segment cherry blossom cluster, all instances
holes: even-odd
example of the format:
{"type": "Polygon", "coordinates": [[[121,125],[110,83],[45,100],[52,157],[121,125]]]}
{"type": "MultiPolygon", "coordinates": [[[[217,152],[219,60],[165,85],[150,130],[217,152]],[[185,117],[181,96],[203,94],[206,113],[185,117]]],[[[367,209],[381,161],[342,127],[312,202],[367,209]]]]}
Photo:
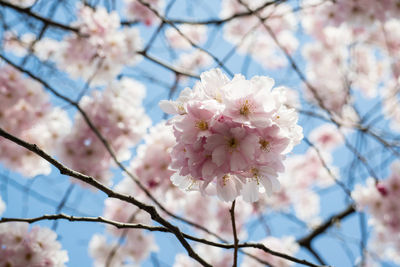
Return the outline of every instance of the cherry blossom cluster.
{"type": "Polygon", "coordinates": [[[66,36],[62,41],[58,42],[54,40],[46,38],[38,43],[35,48],[38,55],[42,55],[44,60],[48,56],[56,61],[59,68],[67,72],[74,78],[82,78],[86,80],[90,80],[93,85],[103,85],[114,79],[121,71],[125,65],[133,65],[137,63],[141,57],[137,53],[141,46],[141,41],[139,31],[135,28],[124,28],[120,29],[120,20],[119,15],[115,12],[107,13],[105,8],[99,7],[95,10],[87,6],[79,5],[78,8],[77,21],[71,25],[79,29],[79,33],[66,36]]]}
{"type": "Polygon", "coordinates": [[[400,14],[400,6],[398,1],[394,0],[384,0],[380,1],[368,0],[338,0],[334,2],[319,0],[303,0],[302,3],[304,10],[311,10],[317,14],[320,19],[321,27],[329,26],[333,26],[337,27],[343,24],[355,28],[362,28],[370,26],[375,23],[380,22],[384,22],[389,19],[394,18],[398,18],[400,14]]]}
{"type": "MultiPolygon", "coordinates": [[[[32,79],[23,77],[19,71],[6,64],[0,68],[0,127],[14,135],[28,142],[35,143],[41,148],[51,153],[55,151],[63,138],[70,130],[71,124],[67,115],[63,110],[53,107],[48,96],[41,85],[32,79]]],[[[19,172],[27,177],[33,177],[40,174],[49,174],[51,170],[49,163],[40,157],[29,151],[3,138],[0,138],[0,160],[6,167],[19,172]]]]}
{"type": "Polygon", "coordinates": [[[125,6],[125,14],[128,19],[137,20],[143,23],[148,26],[149,26],[160,20],[159,19],[158,16],[150,9],[140,2],[148,3],[154,11],[158,12],[158,14],[162,15],[162,11],[165,5],[164,0],[141,0],[143,1],[135,0],[124,0],[125,6]]]}
{"type": "MultiPolygon", "coordinates": [[[[311,35],[315,41],[307,44],[303,47],[303,55],[306,60],[306,74],[309,85],[305,86],[306,99],[311,100],[330,112],[340,120],[347,124],[358,121],[357,115],[351,106],[354,100],[351,90],[359,90],[366,98],[371,98],[377,95],[379,87],[392,79],[388,77],[391,62],[387,49],[396,45],[386,41],[381,23],[364,23],[358,24],[351,20],[357,18],[346,13],[354,10],[350,5],[360,5],[361,7],[354,8],[361,15],[367,19],[372,19],[366,8],[376,15],[380,12],[374,11],[373,5],[365,6],[367,1],[337,1],[337,3],[316,1],[304,1],[303,8],[304,15],[302,21],[302,25],[307,34],[311,35]],[[333,18],[332,12],[341,17],[341,23],[327,23],[333,18]],[[335,8],[342,10],[336,12],[335,8]],[[380,52],[384,56],[378,56],[380,52]],[[322,10],[329,13],[325,14],[322,10]]],[[[395,24],[391,19],[383,24],[395,24]]],[[[381,1],[372,1],[377,5],[381,5],[381,1]]]]}
{"type": "Polygon", "coordinates": [[[270,1],[263,0],[249,1],[251,0],[242,1],[244,5],[235,0],[223,0],[220,18],[228,18],[236,14],[249,12],[247,7],[254,11],[255,15],[249,16],[242,16],[229,21],[224,27],[224,35],[225,39],[237,46],[240,53],[250,55],[263,66],[267,68],[275,68],[284,67],[287,63],[284,55],[279,47],[275,44],[274,37],[278,40],[279,44],[289,53],[293,53],[298,48],[298,41],[294,34],[297,29],[297,20],[289,4],[281,3],[278,5],[271,4],[270,1]],[[260,22],[260,19],[264,19],[263,23],[260,22]],[[269,29],[274,36],[270,34],[269,29]]]}
{"type": "Polygon", "coordinates": [[[61,244],[57,241],[57,237],[56,233],[49,229],[44,227],[34,226],[29,232],[29,224],[24,222],[12,222],[0,224],[0,266],[37,266],[60,267],[66,266],[65,264],[68,260],[67,251],[61,249],[61,244]]]}
{"type": "Polygon", "coordinates": [[[285,172],[278,177],[281,184],[281,189],[270,197],[263,197],[260,202],[256,203],[256,211],[262,213],[267,209],[271,209],[277,211],[289,212],[291,207],[293,207],[294,212],[298,218],[306,222],[311,226],[319,222],[320,202],[319,195],[315,192],[314,188],[326,188],[334,184],[335,180],[339,177],[337,168],[332,165],[332,151],[343,144],[343,139],[335,126],[329,124],[325,124],[315,129],[309,134],[310,141],[314,144],[315,148],[311,147],[303,154],[294,155],[285,160],[285,172]]]}
{"type": "Polygon", "coordinates": [[[174,132],[177,142],[173,149],[171,166],[176,172],[171,178],[175,184],[184,189],[205,191],[210,184],[210,192],[214,187],[218,196],[225,201],[230,201],[241,195],[246,201],[251,202],[258,200],[260,184],[268,194],[279,189],[279,183],[276,176],[285,169],[282,163],[285,156],[302,138],[302,128],[297,125],[297,113],[285,105],[285,88],[271,90],[275,82],[271,78],[260,76],[247,80],[241,75],[236,75],[231,81],[218,69],[214,69],[201,74],[201,79],[192,90],[188,88],[182,91],[177,101],[161,101],[160,106],[167,113],[177,115],[169,121],[174,126],[174,132]]]}
{"type": "MultiPolygon", "coordinates": [[[[105,266],[107,262],[111,262],[109,266],[125,266],[123,262],[131,262],[138,263],[148,257],[151,252],[158,249],[152,234],[147,234],[141,229],[132,229],[126,230],[122,229],[118,229],[112,226],[108,226],[107,230],[113,237],[117,238],[124,237],[125,243],[112,242],[112,244],[108,244],[104,235],[95,234],[92,238],[89,247],[90,253],[95,261],[95,266],[105,266]]],[[[110,198],[105,200],[104,217],[111,220],[126,223],[140,224],[147,225],[151,225],[151,220],[150,215],[133,205],[129,203],[115,199],[110,198]]],[[[120,183],[115,186],[114,191],[132,196],[145,203],[146,199],[144,193],[138,188],[130,178],[126,177],[120,183]]]]}
{"type": "MultiPolygon", "coordinates": [[[[79,104],[82,109],[86,114],[93,125],[98,131],[108,142],[119,160],[127,160],[130,156],[130,149],[141,140],[145,133],[147,128],[151,123],[142,106],[142,100],[145,95],[145,87],[140,83],[127,77],[120,80],[112,82],[104,91],[94,91],[92,96],[84,96],[81,100],[79,104]]],[[[94,177],[105,184],[109,184],[111,176],[110,169],[112,165],[112,159],[110,153],[108,153],[104,145],[80,113],[77,113],[72,131],[64,138],[60,150],[60,156],[64,163],[71,168],[80,172],[94,177]]]]}
{"type": "Polygon", "coordinates": [[[35,39],[35,35],[31,33],[25,33],[19,36],[18,35],[18,34],[12,31],[6,31],[3,36],[3,41],[2,39],[4,51],[8,51],[11,52],[20,57],[25,56],[27,53],[29,48],[33,43],[35,39]]]}
{"type": "Polygon", "coordinates": [[[389,260],[395,262],[396,264],[400,264],[400,239],[399,235],[400,229],[400,208],[398,204],[398,200],[400,196],[400,161],[395,161],[391,166],[391,172],[388,178],[382,181],[376,182],[374,179],[370,178],[366,181],[366,185],[357,185],[352,193],[352,197],[356,202],[358,210],[367,210],[371,217],[369,222],[374,228],[373,238],[370,242],[370,250],[383,259],[389,260]]]}

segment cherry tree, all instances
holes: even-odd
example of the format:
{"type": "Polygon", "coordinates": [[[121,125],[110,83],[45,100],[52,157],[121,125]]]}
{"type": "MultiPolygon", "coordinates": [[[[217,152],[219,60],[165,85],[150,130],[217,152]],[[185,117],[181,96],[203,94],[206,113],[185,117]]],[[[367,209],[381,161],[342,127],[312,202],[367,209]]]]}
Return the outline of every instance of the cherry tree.
{"type": "Polygon", "coordinates": [[[400,138],[400,107],[398,100],[400,77],[400,0],[223,0],[219,1],[161,0],[0,0],[0,216],[0,266],[14,267],[75,266],[216,266],[385,266],[400,265],[400,138]]]}

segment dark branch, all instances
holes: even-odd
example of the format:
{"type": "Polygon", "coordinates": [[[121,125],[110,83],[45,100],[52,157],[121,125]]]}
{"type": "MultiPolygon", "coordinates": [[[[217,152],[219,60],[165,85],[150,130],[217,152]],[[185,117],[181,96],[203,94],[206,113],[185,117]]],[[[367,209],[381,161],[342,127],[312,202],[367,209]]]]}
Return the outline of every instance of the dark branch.
{"type": "Polygon", "coordinates": [[[356,211],[353,205],[349,205],[346,209],[339,213],[330,217],[323,223],[312,231],[310,234],[299,239],[297,241],[301,246],[308,247],[310,246],[312,241],[319,235],[323,233],[335,223],[343,219],[356,211]]]}

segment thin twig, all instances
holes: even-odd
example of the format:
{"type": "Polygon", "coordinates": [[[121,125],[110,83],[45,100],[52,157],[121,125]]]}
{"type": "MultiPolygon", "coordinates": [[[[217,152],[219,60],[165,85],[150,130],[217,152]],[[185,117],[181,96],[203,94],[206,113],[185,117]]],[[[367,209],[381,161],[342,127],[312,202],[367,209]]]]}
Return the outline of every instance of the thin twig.
{"type": "Polygon", "coordinates": [[[233,263],[233,267],[237,267],[238,246],[239,241],[240,240],[238,240],[236,227],[235,216],[234,209],[235,211],[235,204],[236,200],[235,199],[232,203],[232,205],[229,211],[230,211],[230,215],[232,224],[232,228],[234,240],[234,250],[233,263]]]}
{"type": "Polygon", "coordinates": [[[60,23],[47,18],[41,16],[33,12],[28,8],[24,8],[14,5],[10,3],[6,2],[0,0],[0,5],[10,8],[18,12],[26,15],[42,22],[49,26],[59,28],[64,30],[71,31],[77,33],[79,33],[79,29],[60,23]]]}

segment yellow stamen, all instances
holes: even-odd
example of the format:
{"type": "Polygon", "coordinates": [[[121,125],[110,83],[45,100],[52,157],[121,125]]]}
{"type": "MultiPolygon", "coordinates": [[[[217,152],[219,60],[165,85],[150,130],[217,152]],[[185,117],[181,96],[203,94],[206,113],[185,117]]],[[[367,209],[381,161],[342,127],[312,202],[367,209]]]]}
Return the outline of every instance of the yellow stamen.
{"type": "Polygon", "coordinates": [[[261,150],[268,152],[271,150],[270,143],[270,142],[264,139],[262,139],[260,138],[259,142],[261,150]]]}
{"type": "Polygon", "coordinates": [[[227,173],[226,175],[225,175],[222,177],[223,181],[223,185],[226,186],[226,184],[230,177],[227,173]]]}
{"type": "Polygon", "coordinates": [[[196,121],[195,126],[197,128],[203,131],[207,130],[208,128],[208,124],[207,122],[203,120],[198,120],[200,121],[196,121]]]}
{"type": "Polygon", "coordinates": [[[233,137],[229,139],[228,140],[228,145],[229,147],[234,149],[237,148],[238,144],[239,144],[237,140],[233,137]]]}
{"type": "Polygon", "coordinates": [[[245,101],[241,106],[239,110],[240,115],[245,116],[247,117],[251,112],[250,110],[251,106],[248,100],[245,100],[245,101]]]}

